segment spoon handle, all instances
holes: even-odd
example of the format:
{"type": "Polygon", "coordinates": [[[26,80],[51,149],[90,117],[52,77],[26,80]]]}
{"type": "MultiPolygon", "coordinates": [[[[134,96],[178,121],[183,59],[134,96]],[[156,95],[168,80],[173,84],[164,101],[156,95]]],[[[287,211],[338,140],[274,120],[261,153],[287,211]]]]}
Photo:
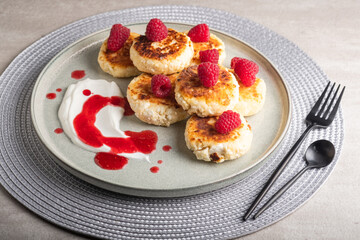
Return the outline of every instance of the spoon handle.
{"type": "Polygon", "coordinates": [[[309,124],[306,129],[297,141],[285,156],[264,186],[252,204],[243,218],[245,222],[250,216],[255,209],[266,194],[281,174],[287,165],[290,160],[296,152],[308,134],[316,125],[314,124],[309,124]]]}
{"type": "Polygon", "coordinates": [[[280,189],[272,196],[258,212],[254,215],[254,219],[255,219],[272,205],[277,199],[293,185],[296,181],[299,178],[311,167],[307,166],[306,166],[299,172],[289,181],[280,189]]]}

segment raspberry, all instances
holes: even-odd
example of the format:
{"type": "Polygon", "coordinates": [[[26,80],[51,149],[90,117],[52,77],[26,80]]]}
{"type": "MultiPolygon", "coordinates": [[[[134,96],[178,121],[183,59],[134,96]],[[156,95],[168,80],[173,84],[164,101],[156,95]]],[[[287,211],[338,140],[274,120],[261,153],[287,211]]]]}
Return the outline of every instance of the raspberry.
{"type": "Polygon", "coordinates": [[[231,59],[231,69],[234,69],[236,64],[240,59],[241,61],[241,58],[237,57],[235,57],[231,59]]]}
{"type": "Polygon", "coordinates": [[[171,84],[170,80],[167,76],[163,75],[155,75],[152,77],[151,84],[151,88],[153,93],[156,97],[163,98],[168,97],[171,91],[171,84]]]}
{"type": "Polygon", "coordinates": [[[168,36],[168,30],[164,23],[159,19],[155,18],[154,18],[150,20],[146,28],[146,30],[145,34],[148,40],[156,42],[160,41],[164,39],[168,36]]]}
{"type": "Polygon", "coordinates": [[[219,51],[216,49],[209,49],[211,50],[200,51],[199,54],[201,62],[211,62],[215,64],[218,64],[219,56],[219,51]]]}
{"type": "Polygon", "coordinates": [[[217,83],[219,75],[219,66],[216,64],[209,62],[204,62],[199,65],[197,69],[198,71],[198,76],[201,82],[205,87],[209,88],[213,86],[217,83]]]}
{"type": "Polygon", "coordinates": [[[112,51],[117,51],[123,47],[127,39],[129,38],[130,34],[130,29],[129,29],[125,27],[120,24],[114,24],[111,29],[107,44],[107,48],[112,51]]]}
{"type": "Polygon", "coordinates": [[[194,27],[188,32],[188,36],[190,37],[191,41],[196,42],[208,42],[210,38],[210,34],[208,25],[206,24],[199,24],[194,27]]]}
{"type": "Polygon", "coordinates": [[[256,78],[256,74],[258,73],[259,69],[258,65],[255,63],[249,60],[245,59],[239,59],[235,64],[234,70],[236,74],[243,84],[247,87],[248,87],[252,86],[255,82],[256,78]]]}
{"type": "Polygon", "coordinates": [[[217,131],[218,132],[222,134],[225,134],[237,128],[241,123],[241,121],[239,113],[235,112],[234,112],[231,110],[227,110],[220,115],[215,124],[215,128],[217,131]]]}

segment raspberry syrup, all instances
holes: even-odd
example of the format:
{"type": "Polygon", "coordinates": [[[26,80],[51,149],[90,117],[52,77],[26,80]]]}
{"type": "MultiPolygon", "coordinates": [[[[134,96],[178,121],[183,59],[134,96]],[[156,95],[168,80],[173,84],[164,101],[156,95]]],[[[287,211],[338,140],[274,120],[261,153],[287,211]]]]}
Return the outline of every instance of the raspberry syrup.
{"type": "Polygon", "coordinates": [[[165,145],[164,147],[163,145],[163,149],[162,147],[163,151],[169,152],[167,151],[169,151],[173,148],[169,145],[165,145]]]}
{"type": "Polygon", "coordinates": [[[153,167],[151,167],[150,170],[152,173],[157,173],[159,171],[159,167],[155,166],[153,167]]]}
{"type": "Polygon", "coordinates": [[[46,96],[46,98],[51,100],[56,98],[56,93],[48,93],[46,96]]]}
{"type": "Polygon", "coordinates": [[[53,131],[57,134],[59,134],[63,133],[63,129],[61,128],[57,128],[53,131]]]}
{"type": "MultiPolygon", "coordinates": [[[[156,145],[158,138],[156,133],[150,130],[146,130],[139,132],[125,131],[125,135],[129,136],[128,138],[110,137],[104,137],[97,127],[95,126],[96,114],[104,107],[108,105],[117,106],[125,108],[126,99],[117,96],[105,97],[98,95],[93,95],[87,99],[83,106],[82,112],[76,116],[73,122],[74,128],[80,140],[86,144],[96,148],[106,145],[111,149],[110,151],[112,155],[124,153],[133,153],[140,152],[145,154],[149,154],[156,149],[156,145]]],[[[115,157],[102,154],[96,154],[100,156],[95,157],[95,162],[101,167],[108,169],[112,166],[107,167],[110,161],[109,159],[115,159],[115,157]]],[[[120,166],[120,164],[116,162],[116,166],[120,166]]],[[[122,158],[121,162],[125,162],[122,158]]],[[[121,160],[114,160],[118,162],[121,160]]]]}
{"type": "Polygon", "coordinates": [[[125,157],[110,153],[102,152],[100,152],[96,154],[95,159],[95,163],[99,166],[104,169],[111,170],[117,170],[121,169],[128,163],[128,159],[125,157]]]}
{"type": "Polygon", "coordinates": [[[71,77],[75,79],[80,79],[84,77],[85,75],[85,71],[83,70],[76,70],[71,73],[71,77]]]}
{"type": "Polygon", "coordinates": [[[91,95],[91,91],[87,89],[85,89],[84,91],[83,89],[83,94],[86,96],[90,96],[91,95]]]}

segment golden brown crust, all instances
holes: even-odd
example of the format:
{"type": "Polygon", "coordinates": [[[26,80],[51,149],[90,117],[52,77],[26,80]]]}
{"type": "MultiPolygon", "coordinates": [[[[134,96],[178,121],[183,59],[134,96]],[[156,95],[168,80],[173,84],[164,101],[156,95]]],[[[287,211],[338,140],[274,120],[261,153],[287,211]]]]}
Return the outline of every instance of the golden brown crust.
{"type": "Polygon", "coordinates": [[[132,46],[134,38],[139,36],[139,35],[135,33],[131,33],[129,37],[122,48],[115,52],[108,49],[107,48],[107,41],[106,39],[104,43],[104,47],[102,50],[104,53],[105,59],[113,66],[125,67],[134,66],[132,61],[130,58],[130,47],[132,46]]]}
{"type": "MultiPolygon", "coordinates": [[[[219,117],[207,117],[203,118],[193,115],[188,121],[188,137],[191,142],[197,141],[199,145],[203,142],[222,143],[233,141],[239,137],[239,130],[246,125],[242,122],[239,127],[226,134],[222,134],[217,132],[215,128],[215,124],[218,118],[219,117]]],[[[247,125],[250,130],[250,125],[247,125]]]]}
{"type": "Polygon", "coordinates": [[[130,94],[133,96],[137,96],[137,99],[144,100],[146,100],[152,103],[160,104],[165,105],[174,106],[177,108],[181,108],[181,107],[176,101],[174,92],[175,82],[177,78],[178,74],[176,73],[168,76],[170,80],[172,85],[172,89],[171,93],[168,97],[164,98],[159,98],[154,95],[151,89],[151,83],[152,75],[145,73],[144,73],[138,77],[136,82],[132,83],[131,88],[129,88],[130,94]]]}
{"type": "Polygon", "coordinates": [[[258,77],[255,82],[251,87],[251,88],[245,86],[245,85],[238,81],[239,85],[239,93],[241,98],[244,99],[254,99],[258,101],[259,103],[262,99],[262,98],[258,92],[257,89],[258,84],[259,86],[260,80],[258,77]],[[246,92],[245,90],[246,88],[246,92]]]}
{"type": "Polygon", "coordinates": [[[136,38],[133,47],[138,53],[141,57],[153,59],[158,60],[175,58],[181,54],[187,46],[187,44],[192,44],[188,40],[187,36],[185,34],[181,33],[169,28],[168,31],[168,37],[160,42],[161,47],[153,47],[154,43],[146,38],[146,36],[142,35],[136,38]]]}
{"type": "Polygon", "coordinates": [[[230,101],[230,97],[233,93],[233,89],[238,86],[234,85],[232,75],[224,68],[220,66],[219,79],[215,86],[208,88],[204,87],[200,81],[198,77],[197,70],[198,65],[193,65],[183,70],[179,75],[176,83],[179,93],[186,98],[187,97],[209,100],[210,101],[219,103],[221,105],[225,106],[229,105],[230,101]]]}
{"type": "Polygon", "coordinates": [[[263,100],[263,96],[257,91],[259,83],[260,85],[261,80],[258,78],[256,78],[255,82],[252,86],[248,87],[245,86],[238,77],[235,73],[233,69],[229,69],[228,71],[234,74],[235,77],[239,85],[239,96],[242,101],[251,100],[255,101],[260,102],[263,100]]]}

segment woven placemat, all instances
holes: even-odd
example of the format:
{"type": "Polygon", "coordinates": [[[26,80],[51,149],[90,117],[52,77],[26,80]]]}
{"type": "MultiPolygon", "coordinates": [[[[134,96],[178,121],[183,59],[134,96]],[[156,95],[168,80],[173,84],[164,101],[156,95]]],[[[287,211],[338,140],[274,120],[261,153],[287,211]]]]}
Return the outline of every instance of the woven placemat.
{"type": "Polygon", "coordinates": [[[267,211],[255,221],[242,222],[241,218],[279,162],[305,128],[304,118],[328,81],[326,76],[308,56],[292,43],[262,26],[233,14],[213,9],[189,6],[154,6],[129,9],[101,14],[72,23],[40,39],[18,55],[0,77],[1,138],[0,147],[0,181],[7,191],[29,209],[40,216],[60,226],[85,234],[97,237],[113,239],[159,238],[210,239],[234,238],[254,232],[279,220],[292,212],[312,196],[328,177],[337,162],[343,141],[343,121],[341,110],[329,129],[312,131],[279,180],[267,196],[271,195],[300,170],[305,164],[302,157],[306,147],[313,141],[319,139],[327,139],[333,142],[337,151],[335,159],[329,167],[319,170],[310,170],[267,211]],[[248,43],[267,57],[278,69],[289,87],[292,100],[292,120],[286,137],[275,153],[270,156],[264,165],[247,178],[222,189],[204,194],[181,198],[165,199],[156,199],[132,197],[100,189],[73,176],[56,164],[37,136],[31,121],[30,110],[31,93],[35,82],[43,67],[62,49],[78,39],[96,31],[109,27],[115,23],[129,24],[139,22],[145,22],[154,17],[170,22],[180,22],[194,24],[205,22],[212,28],[223,31],[248,43]]]}

